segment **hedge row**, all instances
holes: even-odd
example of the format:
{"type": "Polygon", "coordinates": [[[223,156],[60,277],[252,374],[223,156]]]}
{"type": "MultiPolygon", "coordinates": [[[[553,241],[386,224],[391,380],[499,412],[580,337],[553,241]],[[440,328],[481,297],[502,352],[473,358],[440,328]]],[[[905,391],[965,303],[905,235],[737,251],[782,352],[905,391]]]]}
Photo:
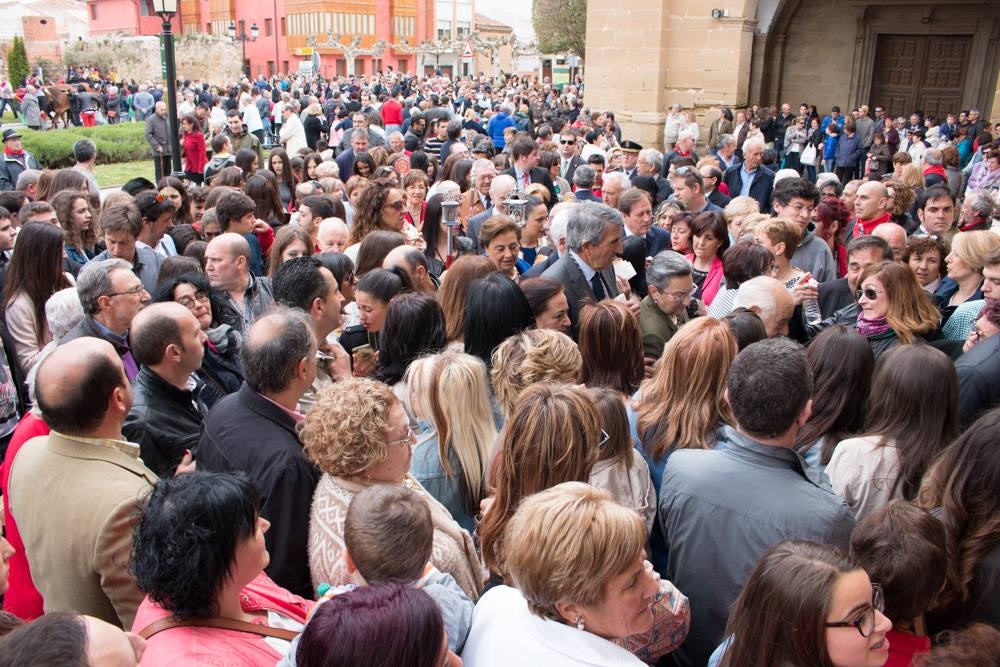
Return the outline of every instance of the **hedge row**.
{"type": "Polygon", "coordinates": [[[107,125],[88,128],[76,127],[43,131],[22,130],[24,148],[35,156],[42,168],[61,168],[70,167],[75,164],[72,148],[75,142],[82,138],[89,138],[97,145],[97,164],[110,164],[128,162],[152,158],[150,148],[144,137],[144,123],[124,123],[115,125],[107,125]]]}

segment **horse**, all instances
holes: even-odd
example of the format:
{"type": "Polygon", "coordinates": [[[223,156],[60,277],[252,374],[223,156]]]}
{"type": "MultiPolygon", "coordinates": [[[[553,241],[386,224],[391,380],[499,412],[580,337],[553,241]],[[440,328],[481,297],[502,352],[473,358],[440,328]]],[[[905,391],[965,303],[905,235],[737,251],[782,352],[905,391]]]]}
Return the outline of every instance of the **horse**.
{"type": "Polygon", "coordinates": [[[49,115],[52,120],[54,127],[59,119],[62,121],[62,127],[70,127],[71,94],[76,91],[70,85],[64,84],[55,84],[44,88],[49,107],[49,115]]]}

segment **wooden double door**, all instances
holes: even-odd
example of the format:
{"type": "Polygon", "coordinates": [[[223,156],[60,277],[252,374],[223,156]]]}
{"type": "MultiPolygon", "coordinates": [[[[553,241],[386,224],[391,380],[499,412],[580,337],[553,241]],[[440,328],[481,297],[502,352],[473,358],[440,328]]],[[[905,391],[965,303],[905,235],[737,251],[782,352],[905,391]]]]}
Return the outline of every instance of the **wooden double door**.
{"type": "Polygon", "coordinates": [[[949,113],[957,113],[960,109],[972,45],[972,35],[900,35],[882,34],[878,39],[869,106],[881,105],[894,116],[908,116],[916,110],[942,118],[949,113]]]}

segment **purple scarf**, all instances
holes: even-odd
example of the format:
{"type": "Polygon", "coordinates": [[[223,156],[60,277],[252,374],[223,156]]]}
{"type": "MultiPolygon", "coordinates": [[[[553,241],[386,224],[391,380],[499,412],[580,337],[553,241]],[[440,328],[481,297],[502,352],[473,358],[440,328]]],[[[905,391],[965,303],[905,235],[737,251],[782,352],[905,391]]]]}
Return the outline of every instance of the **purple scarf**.
{"type": "Polygon", "coordinates": [[[870,319],[866,318],[863,312],[858,314],[857,329],[864,337],[869,338],[883,335],[891,330],[889,325],[885,317],[870,319]]]}

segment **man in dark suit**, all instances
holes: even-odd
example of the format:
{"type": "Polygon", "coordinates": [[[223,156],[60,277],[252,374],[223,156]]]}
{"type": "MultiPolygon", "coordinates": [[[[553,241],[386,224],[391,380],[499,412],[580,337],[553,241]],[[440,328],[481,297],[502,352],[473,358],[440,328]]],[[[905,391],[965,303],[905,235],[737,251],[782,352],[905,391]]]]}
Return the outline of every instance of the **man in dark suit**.
{"type": "Polygon", "coordinates": [[[224,397],[208,413],[196,453],[199,469],[214,472],[243,472],[255,484],[262,500],[259,514],[273,524],[265,536],[265,543],[272,557],[266,572],[279,585],[298,595],[310,595],[312,590],[308,562],[308,522],[286,519],[308,516],[319,473],[306,458],[296,430],[298,401],[311,386],[315,375],[317,349],[312,322],[307,315],[296,309],[279,308],[256,320],[244,341],[243,353],[246,364],[246,381],[237,393],[224,397]]]}
{"type": "Polygon", "coordinates": [[[624,140],[621,144],[623,159],[623,165],[621,169],[628,177],[630,180],[639,175],[638,165],[640,154],[643,149],[642,145],[632,140],[624,140]]]}
{"type": "Polygon", "coordinates": [[[538,157],[538,145],[528,137],[523,136],[516,139],[512,144],[511,155],[514,164],[511,168],[500,173],[504,175],[508,175],[514,178],[517,191],[523,191],[530,183],[539,183],[545,186],[550,193],[554,193],[554,185],[547,170],[537,167],[538,157]]]}
{"type": "Polygon", "coordinates": [[[367,131],[361,128],[357,128],[352,131],[350,141],[351,147],[335,159],[339,170],[339,177],[345,182],[353,175],[355,156],[359,153],[367,151],[369,145],[369,141],[367,131]]]}
{"type": "Polygon", "coordinates": [[[588,300],[598,301],[608,298],[614,299],[619,293],[612,264],[616,255],[622,252],[623,219],[620,213],[606,205],[592,202],[581,202],[570,209],[567,224],[566,254],[561,256],[542,276],[562,282],[568,303],[573,335],[577,335],[581,306],[588,300]]]}
{"type": "Polygon", "coordinates": [[[580,202],[587,201],[602,203],[604,201],[592,192],[596,178],[596,172],[588,165],[581,165],[575,170],[573,181],[575,188],[575,199],[580,202]]]}
{"type": "Polygon", "coordinates": [[[490,218],[496,215],[507,215],[503,202],[515,188],[514,179],[505,173],[494,177],[490,185],[490,198],[493,204],[491,208],[469,219],[465,235],[474,242],[477,252],[483,251],[479,238],[483,223],[490,218]]]}
{"type": "Polygon", "coordinates": [[[761,212],[770,214],[774,175],[771,171],[761,166],[764,149],[764,143],[757,139],[747,141],[743,147],[743,162],[727,169],[723,180],[726,184],[732,197],[747,195],[757,200],[760,206],[761,212]]]}
{"type": "Polygon", "coordinates": [[[718,185],[722,182],[723,176],[723,172],[719,169],[710,165],[703,165],[699,170],[702,176],[706,198],[711,203],[723,209],[731,201],[731,197],[724,194],[718,190],[718,185]]]}
{"type": "Polygon", "coordinates": [[[570,182],[572,182],[574,172],[578,166],[585,164],[585,161],[579,157],[576,148],[579,140],[575,132],[567,128],[563,130],[560,134],[559,156],[560,160],[560,176],[570,182]]]}
{"type": "Polygon", "coordinates": [[[664,157],[660,151],[651,148],[640,151],[638,155],[635,176],[648,176],[654,180],[656,188],[656,192],[653,203],[654,207],[667,200],[673,193],[673,188],[669,180],[661,175],[661,171],[664,157]]]}
{"type": "Polygon", "coordinates": [[[623,243],[624,247],[623,258],[631,263],[637,274],[629,280],[633,291],[642,298],[647,295],[646,276],[646,259],[654,256],[663,250],[671,249],[670,236],[667,231],[657,227],[652,227],[652,205],[648,193],[638,188],[632,188],[620,196],[618,209],[623,214],[626,237],[623,243]]]}

